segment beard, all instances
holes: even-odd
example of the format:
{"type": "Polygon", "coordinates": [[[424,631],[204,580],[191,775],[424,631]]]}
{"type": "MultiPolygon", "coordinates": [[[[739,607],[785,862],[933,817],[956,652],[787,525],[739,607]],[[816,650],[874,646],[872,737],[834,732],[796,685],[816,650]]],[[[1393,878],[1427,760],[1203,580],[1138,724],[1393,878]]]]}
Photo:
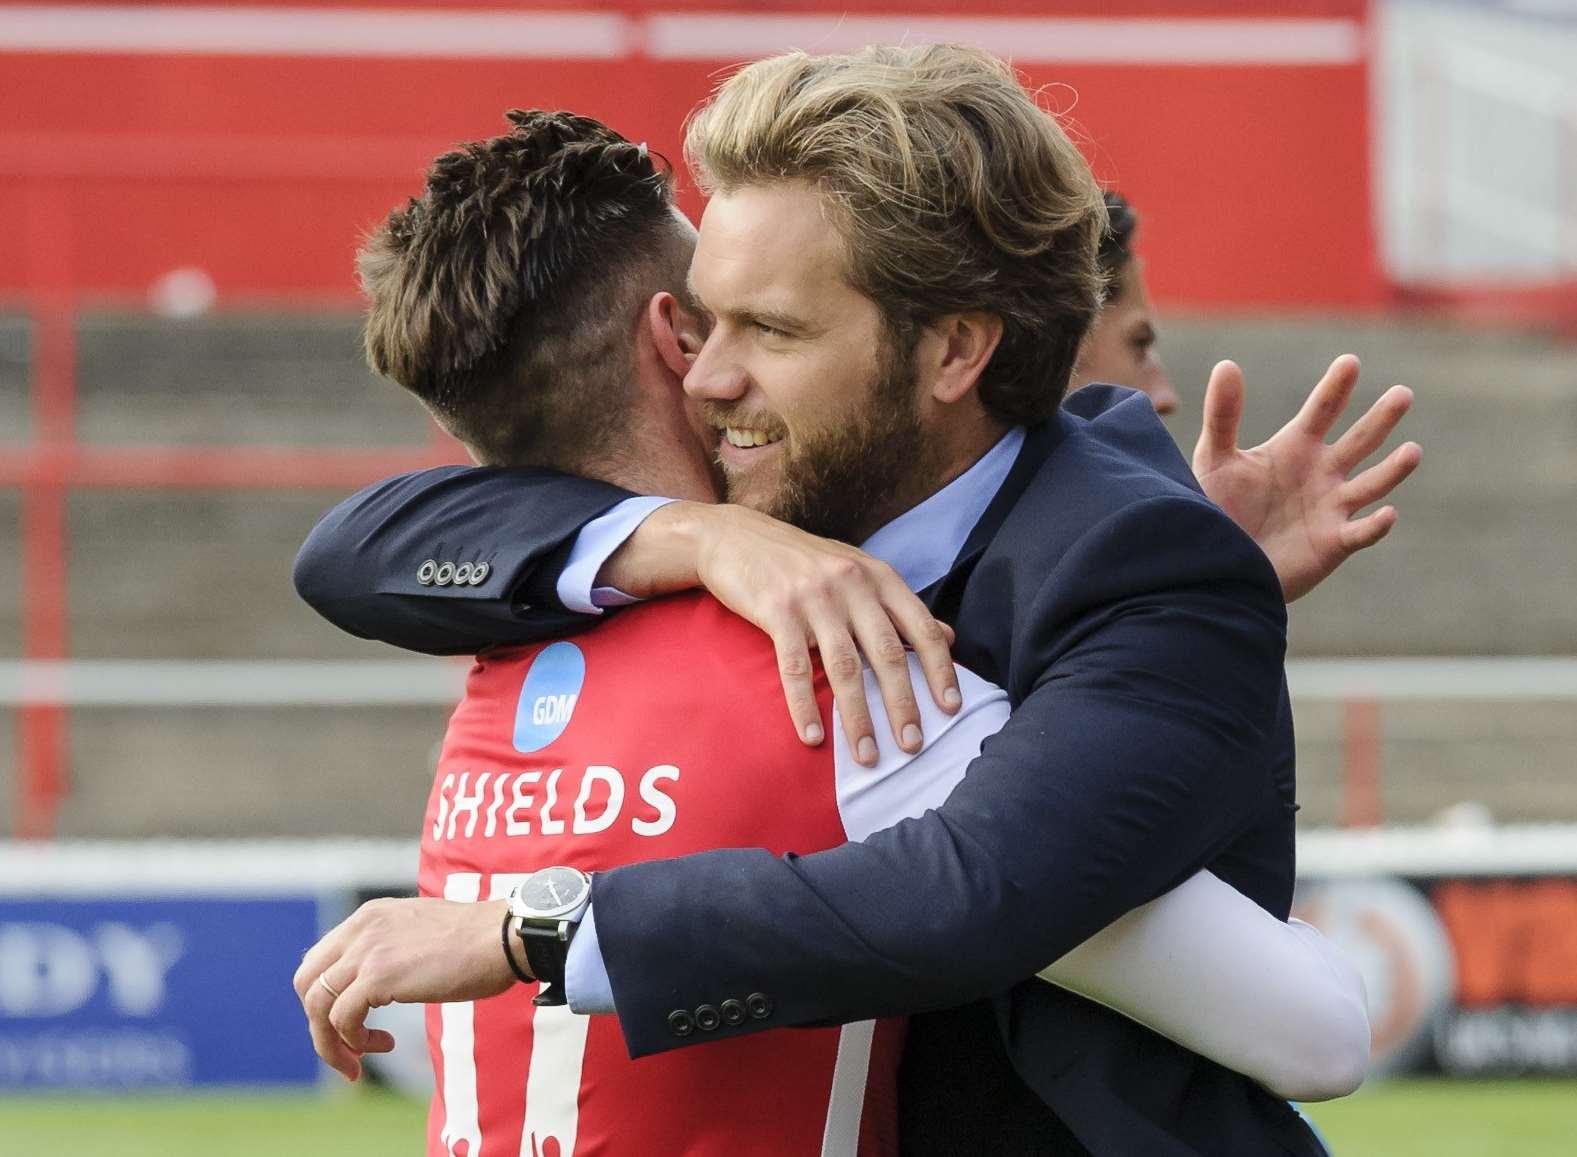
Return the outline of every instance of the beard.
{"type": "MultiPolygon", "coordinates": [[[[793,454],[785,456],[778,485],[767,501],[752,503],[764,513],[817,535],[857,545],[928,493],[941,468],[940,457],[921,423],[912,344],[906,352],[890,336],[881,343],[877,367],[865,390],[866,401],[827,426],[801,434],[793,454]]],[[[725,501],[739,501],[745,483],[725,476],[725,501]]],[[[708,416],[718,426],[725,424],[729,407],[708,405],[708,416]]],[[[782,422],[755,422],[758,426],[782,428],[782,422]]]]}

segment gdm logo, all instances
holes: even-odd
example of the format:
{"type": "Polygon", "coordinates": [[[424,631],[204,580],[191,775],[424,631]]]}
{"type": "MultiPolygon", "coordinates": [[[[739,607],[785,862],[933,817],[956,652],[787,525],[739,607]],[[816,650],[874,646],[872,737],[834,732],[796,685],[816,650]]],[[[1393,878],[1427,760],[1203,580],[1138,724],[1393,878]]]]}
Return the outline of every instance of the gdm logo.
{"type": "Polygon", "coordinates": [[[522,686],[516,712],[513,743],[517,751],[527,753],[540,750],[560,737],[571,721],[585,679],[585,659],[578,647],[569,642],[556,642],[543,649],[532,662],[522,686]]]}
{"type": "Polygon", "coordinates": [[[538,696],[532,703],[532,723],[538,725],[568,723],[579,695],[571,694],[538,696]]]}

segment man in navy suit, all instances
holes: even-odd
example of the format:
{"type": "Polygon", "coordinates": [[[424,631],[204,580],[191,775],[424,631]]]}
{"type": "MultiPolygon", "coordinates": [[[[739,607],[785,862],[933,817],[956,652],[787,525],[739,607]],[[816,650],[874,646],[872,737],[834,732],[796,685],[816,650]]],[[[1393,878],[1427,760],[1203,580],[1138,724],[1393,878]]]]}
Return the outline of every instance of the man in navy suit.
{"type": "MultiPolygon", "coordinates": [[[[1020,982],[1091,934],[1205,866],[1283,918],[1292,889],[1292,739],[1281,670],[1285,605],[1276,574],[1253,543],[1202,496],[1142,396],[1092,389],[1058,412],[1074,353],[1096,304],[1099,195],[1077,155],[998,63],[964,50],[925,48],[837,58],[784,57],[744,69],[695,123],[690,142],[714,194],[692,270],[694,294],[713,325],[687,382],[718,434],[730,497],[851,540],[900,539],[901,572],[958,631],[958,658],[1007,687],[1017,710],[943,807],[857,844],[798,859],[740,850],[626,868],[600,876],[568,961],[570,1000],[586,1010],[616,1010],[636,1055],[765,1028],[948,1007],[995,990],[997,997],[916,1022],[905,1095],[909,1152],[1319,1153],[1297,1116],[1258,1087],[1080,999],[1020,982]],[[751,1009],[747,1018],[684,1031],[729,1001],[751,1009]]],[[[623,493],[535,471],[395,479],[328,519],[309,543],[297,575],[304,594],[343,625],[432,650],[461,650],[531,628],[521,601],[595,602],[563,593],[590,525],[617,515],[623,493]],[[483,564],[483,581],[455,589],[455,568],[483,564]],[[441,538],[456,560],[412,559],[441,538]],[[518,501],[531,502],[529,523],[517,537],[518,501]]],[[[709,565],[691,533],[701,512],[666,506],[588,573],[641,594],[690,584],[709,565]]],[[[832,673],[880,627],[839,624],[831,598],[811,595],[801,636],[778,647],[791,682],[811,633],[832,673]]],[[[762,520],[735,521],[758,555],[793,566],[794,550],[762,520]]],[[[748,724],[741,722],[741,774],[748,774],[748,724]]],[[[855,730],[847,739],[859,753],[875,736],[855,730]]]]}

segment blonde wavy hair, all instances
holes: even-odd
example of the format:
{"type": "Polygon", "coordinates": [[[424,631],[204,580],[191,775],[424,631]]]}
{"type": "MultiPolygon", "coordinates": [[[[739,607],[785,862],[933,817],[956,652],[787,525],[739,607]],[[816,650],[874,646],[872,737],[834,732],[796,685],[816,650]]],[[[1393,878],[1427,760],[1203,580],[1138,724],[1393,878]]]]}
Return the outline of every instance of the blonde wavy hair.
{"type": "Polygon", "coordinates": [[[1084,159],[1053,116],[1029,94],[1006,63],[983,51],[955,45],[873,46],[854,54],[815,56],[795,51],[749,64],[728,78],[688,122],[684,153],[697,182],[708,193],[786,181],[807,181],[818,190],[846,247],[849,283],[879,304],[892,335],[911,344],[918,328],[948,313],[982,311],[1002,318],[1003,336],[978,386],[987,410],[1007,422],[1034,422],[1054,413],[1065,392],[1081,340],[1100,307],[1105,281],[1096,255],[1108,220],[1101,190],[1084,159]]]}

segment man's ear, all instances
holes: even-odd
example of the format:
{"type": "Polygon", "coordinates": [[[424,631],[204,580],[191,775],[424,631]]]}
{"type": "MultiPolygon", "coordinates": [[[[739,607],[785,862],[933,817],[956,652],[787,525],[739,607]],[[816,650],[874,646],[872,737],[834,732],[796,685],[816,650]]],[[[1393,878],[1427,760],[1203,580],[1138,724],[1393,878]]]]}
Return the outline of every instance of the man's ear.
{"type": "Polygon", "coordinates": [[[652,296],[647,308],[647,320],[658,355],[666,367],[681,379],[685,376],[705,340],[700,319],[671,293],[660,292],[652,296]]]}
{"type": "Polygon", "coordinates": [[[1003,329],[1001,318],[995,314],[973,312],[945,315],[930,327],[934,375],[930,393],[937,402],[950,404],[960,401],[974,388],[1000,341],[1003,329]]]}

